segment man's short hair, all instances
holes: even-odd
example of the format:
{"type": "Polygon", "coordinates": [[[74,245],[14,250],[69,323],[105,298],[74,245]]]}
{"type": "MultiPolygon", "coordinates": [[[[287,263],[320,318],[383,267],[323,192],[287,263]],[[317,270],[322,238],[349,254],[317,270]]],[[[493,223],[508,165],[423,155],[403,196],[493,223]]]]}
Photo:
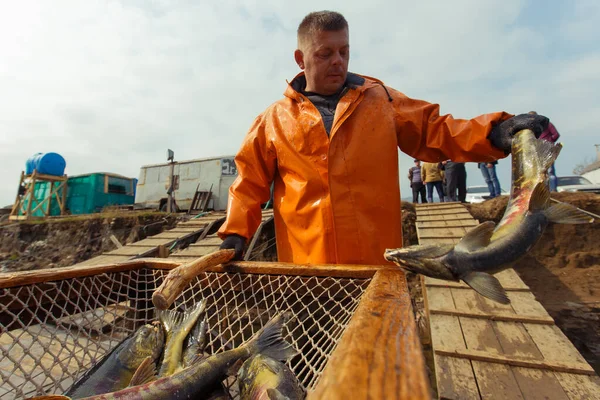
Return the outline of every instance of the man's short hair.
{"type": "Polygon", "coordinates": [[[348,27],[348,23],[342,14],[332,11],[320,11],[310,13],[304,17],[298,28],[297,33],[298,47],[301,48],[304,41],[307,38],[318,32],[327,31],[337,31],[349,28],[348,27]]]}
{"type": "Polygon", "coordinates": [[[420,162],[420,160],[416,159],[414,159],[414,162],[420,162]]]}

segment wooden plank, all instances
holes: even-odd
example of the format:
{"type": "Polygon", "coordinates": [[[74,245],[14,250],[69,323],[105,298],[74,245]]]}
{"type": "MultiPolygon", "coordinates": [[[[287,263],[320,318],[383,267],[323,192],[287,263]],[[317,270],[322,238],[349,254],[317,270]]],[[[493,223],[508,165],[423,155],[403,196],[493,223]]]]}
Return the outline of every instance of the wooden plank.
{"type": "MultiPolygon", "coordinates": [[[[465,289],[472,290],[468,285],[461,281],[457,282],[453,281],[447,281],[433,278],[429,277],[425,277],[424,285],[431,287],[440,287],[461,289],[465,289]]],[[[506,291],[523,291],[528,292],[531,290],[527,287],[515,287],[502,285],[506,291]]]]}
{"type": "MultiPolygon", "coordinates": [[[[378,270],[388,270],[392,272],[399,272],[397,268],[386,265],[378,266],[367,265],[321,264],[302,264],[247,261],[240,261],[214,267],[207,270],[211,272],[244,273],[251,274],[313,276],[366,279],[372,277],[378,270]]],[[[166,259],[150,258],[143,258],[105,265],[84,267],[68,267],[0,274],[0,288],[8,288],[37,283],[117,272],[145,268],[170,270],[184,263],[170,258],[166,259]]]]}
{"type": "Polygon", "coordinates": [[[164,245],[173,241],[173,239],[165,238],[159,238],[149,237],[149,238],[138,241],[133,243],[127,244],[127,246],[132,247],[155,247],[160,245],[164,245]]]}
{"type": "MultiPolygon", "coordinates": [[[[546,360],[553,362],[562,362],[575,363],[585,365],[591,369],[585,360],[571,342],[558,327],[533,324],[523,324],[527,331],[546,360]]],[[[571,371],[562,371],[566,373],[571,371]]]]}
{"type": "Polygon", "coordinates": [[[92,266],[109,264],[126,261],[131,259],[131,256],[123,255],[110,255],[112,256],[104,255],[100,255],[102,256],[95,257],[74,265],[72,267],[92,266]]]}
{"type": "Polygon", "coordinates": [[[205,255],[215,251],[219,249],[219,245],[205,245],[201,246],[193,246],[195,247],[190,246],[184,250],[178,251],[170,255],[170,257],[195,257],[197,258],[205,255]]]}
{"type": "MultiPolygon", "coordinates": [[[[439,397],[445,399],[480,399],[479,393],[470,360],[453,358],[435,355],[435,371],[439,397]]],[[[431,316],[430,323],[432,346],[434,349],[441,346],[458,349],[466,349],[458,317],[437,315],[438,316],[431,316]]]]}
{"type": "MultiPolygon", "coordinates": [[[[521,392],[509,366],[505,365],[495,365],[487,362],[473,361],[472,364],[479,389],[482,398],[523,399],[521,392]]],[[[498,355],[502,354],[502,348],[493,330],[491,321],[461,317],[459,319],[467,349],[469,349],[464,351],[476,351],[493,355],[498,355]]]]}
{"type": "Polygon", "coordinates": [[[109,237],[113,244],[118,248],[122,248],[123,246],[114,235],[115,234],[111,234],[110,237],[109,237]]]}
{"type": "Polygon", "coordinates": [[[424,228],[447,227],[453,226],[456,227],[473,227],[479,225],[479,223],[473,219],[465,219],[461,220],[456,220],[448,221],[444,220],[438,221],[422,221],[416,220],[416,228],[419,229],[424,228]]]}
{"type": "Polygon", "coordinates": [[[404,275],[401,271],[378,271],[363,296],[357,309],[324,370],[318,385],[309,398],[313,399],[431,399],[424,361],[412,311],[411,302],[404,275]]]}
{"type": "Polygon", "coordinates": [[[457,399],[477,400],[481,399],[475,379],[473,370],[471,364],[468,360],[441,356],[435,356],[436,378],[437,380],[439,399],[457,399]]]}
{"type": "Polygon", "coordinates": [[[419,239],[430,238],[439,238],[448,237],[457,238],[461,238],[467,233],[467,229],[460,227],[447,227],[445,228],[422,228],[417,230],[417,232],[419,239]]]}
{"type": "Polygon", "coordinates": [[[493,329],[500,344],[503,350],[503,353],[509,356],[525,359],[543,359],[543,356],[535,344],[522,323],[505,322],[501,321],[496,321],[492,323],[493,329]]]}
{"type": "Polygon", "coordinates": [[[505,287],[517,287],[529,290],[529,287],[526,285],[513,268],[508,268],[493,275],[500,281],[500,283],[505,287]]]}
{"type": "Polygon", "coordinates": [[[457,221],[455,220],[464,221],[469,221],[467,222],[473,221],[473,218],[469,215],[462,213],[461,214],[449,215],[438,215],[418,217],[418,221],[450,221],[448,220],[457,221]]]}
{"type": "Polygon", "coordinates": [[[198,232],[202,229],[198,229],[198,230],[186,233],[175,232],[167,231],[161,233],[150,237],[150,238],[155,239],[172,239],[170,240],[179,239],[185,237],[185,236],[190,234],[191,233],[198,232]]]}
{"type": "Polygon", "coordinates": [[[535,298],[535,296],[530,292],[512,292],[507,294],[511,302],[512,307],[518,315],[537,315],[543,317],[549,316],[548,312],[545,309],[535,298]]]}
{"type": "Polygon", "coordinates": [[[204,246],[209,245],[219,245],[222,243],[222,239],[217,236],[213,236],[215,237],[206,237],[203,239],[197,242],[190,245],[190,247],[204,246]]]}
{"type": "Polygon", "coordinates": [[[530,400],[545,400],[549,399],[556,400],[570,400],[556,377],[554,372],[530,368],[516,367],[511,367],[514,376],[525,399],[530,400]]]}
{"type": "Polygon", "coordinates": [[[155,249],[157,246],[127,246],[111,251],[112,252],[103,253],[103,255],[120,255],[135,256],[146,252],[147,251],[155,249]]]}
{"type": "Polygon", "coordinates": [[[472,219],[472,215],[466,210],[461,211],[453,210],[437,210],[433,211],[417,211],[417,220],[420,220],[429,217],[445,218],[447,217],[450,219],[472,219]],[[451,218],[453,217],[460,217],[458,218],[451,218]]]}
{"type": "Polygon", "coordinates": [[[444,310],[449,311],[456,311],[456,310],[450,289],[444,288],[428,288],[427,291],[428,302],[430,309],[444,310]]]}
{"type": "Polygon", "coordinates": [[[506,365],[489,363],[485,362],[473,361],[472,364],[477,379],[477,383],[482,399],[524,399],[517,381],[514,376],[510,367],[506,365]]]}
{"type": "Polygon", "coordinates": [[[550,317],[529,316],[510,314],[494,314],[482,312],[467,312],[455,310],[441,310],[433,308],[429,310],[431,314],[446,315],[451,315],[459,317],[464,317],[488,320],[493,321],[499,321],[522,322],[542,324],[550,325],[554,325],[554,320],[550,317]]]}
{"type": "MultiPolygon", "coordinates": [[[[505,290],[510,291],[530,291],[529,287],[517,276],[513,269],[508,269],[494,275],[499,281],[505,290]]],[[[459,282],[442,280],[429,277],[425,277],[425,284],[428,286],[435,286],[457,288],[462,288],[471,289],[466,283],[460,281],[459,282]]],[[[528,295],[522,296],[515,295],[515,302],[525,300],[528,295]]],[[[526,303],[532,303],[528,299],[526,303]]],[[[531,304],[527,307],[534,307],[531,304]]],[[[540,312],[536,311],[536,315],[540,312]]]]}
{"type": "Polygon", "coordinates": [[[566,393],[571,400],[582,399],[600,399],[600,378],[597,376],[588,376],[554,372],[557,378],[566,393]]]}
{"type": "Polygon", "coordinates": [[[586,363],[551,360],[536,360],[524,359],[496,354],[492,354],[488,351],[463,350],[441,347],[436,347],[434,353],[446,356],[493,363],[505,364],[515,366],[540,369],[545,369],[560,372],[566,372],[576,374],[591,375],[595,375],[595,371],[586,363]]]}

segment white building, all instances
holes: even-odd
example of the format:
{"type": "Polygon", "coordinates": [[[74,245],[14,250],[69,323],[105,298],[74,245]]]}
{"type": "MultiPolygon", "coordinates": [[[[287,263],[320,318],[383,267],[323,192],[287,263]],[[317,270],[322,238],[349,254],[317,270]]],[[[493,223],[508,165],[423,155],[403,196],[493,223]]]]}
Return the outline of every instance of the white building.
{"type": "MultiPolygon", "coordinates": [[[[223,210],[227,209],[228,192],[229,188],[237,176],[237,170],[234,161],[234,156],[224,156],[220,157],[174,162],[174,196],[176,204],[181,210],[188,210],[196,191],[212,191],[212,196],[207,208],[217,210],[223,210]]],[[[167,197],[167,191],[170,186],[170,163],[159,164],[142,166],[136,190],[135,202],[141,206],[161,209],[165,208],[167,197]]]]}

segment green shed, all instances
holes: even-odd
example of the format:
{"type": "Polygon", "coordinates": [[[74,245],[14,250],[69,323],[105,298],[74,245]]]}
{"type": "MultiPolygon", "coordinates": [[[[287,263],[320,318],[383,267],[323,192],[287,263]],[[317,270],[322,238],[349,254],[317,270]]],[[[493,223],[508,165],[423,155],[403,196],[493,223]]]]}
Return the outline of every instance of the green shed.
{"type": "MultiPolygon", "coordinates": [[[[123,205],[133,205],[134,203],[137,179],[110,173],[92,173],[68,177],[67,184],[66,209],[72,214],[89,214],[102,211],[106,206],[123,205]]],[[[50,195],[52,182],[42,181],[35,183],[35,199],[34,206],[50,195]]],[[[32,215],[42,217],[44,216],[48,207],[48,201],[43,206],[37,209],[32,215]]],[[[57,203],[53,200],[49,215],[55,216],[60,214],[60,209],[57,203]]],[[[59,197],[63,190],[59,190],[59,197]]]]}
{"type": "Polygon", "coordinates": [[[135,191],[137,179],[109,173],[92,173],[82,175],[72,176],[68,178],[67,187],[67,208],[71,214],[88,214],[100,211],[107,206],[120,205],[134,205],[135,191]]]}

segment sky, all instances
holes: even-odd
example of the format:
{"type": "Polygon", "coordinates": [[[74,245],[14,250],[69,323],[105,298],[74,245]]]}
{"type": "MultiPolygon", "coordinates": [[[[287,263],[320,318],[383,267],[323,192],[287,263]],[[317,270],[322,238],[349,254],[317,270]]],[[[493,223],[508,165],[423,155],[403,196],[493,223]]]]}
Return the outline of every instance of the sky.
{"type": "MultiPolygon", "coordinates": [[[[549,117],[558,129],[564,148],[556,163],[557,175],[570,175],[577,164],[594,161],[600,138],[597,126],[600,110],[600,0],[558,1],[508,0],[404,1],[394,0],[290,1],[96,0],[0,0],[0,198],[0,206],[13,203],[26,159],[38,152],[57,152],[67,160],[67,175],[104,171],[138,178],[140,166],[165,162],[168,147],[181,160],[235,154],[255,117],[282,95],[287,83],[300,71],[293,58],[297,26],[307,13],[326,9],[342,12],[350,24],[350,71],[377,78],[410,97],[440,104],[442,113],[468,119],[484,113],[504,110],[517,115],[532,110],[549,117]]],[[[400,160],[402,197],[411,196],[406,174],[413,160],[402,153],[400,160]]],[[[498,168],[502,188],[510,188],[510,160],[500,160],[498,168]]],[[[484,184],[476,164],[467,164],[468,185],[484,184]]]]}

